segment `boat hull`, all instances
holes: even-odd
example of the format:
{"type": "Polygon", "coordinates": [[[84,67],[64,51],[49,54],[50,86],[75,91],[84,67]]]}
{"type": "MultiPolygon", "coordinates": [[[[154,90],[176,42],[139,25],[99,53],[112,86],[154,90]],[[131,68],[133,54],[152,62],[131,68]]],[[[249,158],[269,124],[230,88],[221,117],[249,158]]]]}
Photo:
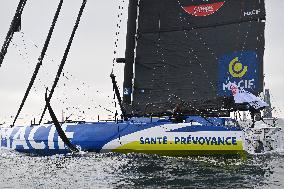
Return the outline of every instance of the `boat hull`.
{"type": "MultiPolygon", "coordinates": [[[[62,128],[73,145],[83,151],[97,152],[142,153],[176,156],[201,155],[239,154],[244,152],[244,141],[243,132],[239,129],[234,127],[218,126],[211,126],[189,123],[181,123],[161,122],[151,123],[123,122],[119,123],[110,122],[82,123],[63,124],[62,128]]],[[[1,138],[0,147],[15,149],[16,151],[43,155],[63,154],[70,152],[58,135],[55,126],[51,124],[43,124],[45,125],[26,126],[10,128],[1,128],[0,132],[1,138]]]]}

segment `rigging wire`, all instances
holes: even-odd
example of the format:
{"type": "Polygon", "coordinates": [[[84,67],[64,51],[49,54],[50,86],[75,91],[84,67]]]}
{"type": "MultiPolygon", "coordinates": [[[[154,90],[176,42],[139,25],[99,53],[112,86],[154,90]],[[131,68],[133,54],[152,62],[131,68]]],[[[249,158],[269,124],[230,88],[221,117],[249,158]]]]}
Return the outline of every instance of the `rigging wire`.
{"type": "Polygon", "coordinates": [[[125,0],[122,0],[121,4],[120,2],[119,8],[118,6],[119,11],[117,15],[118,21],[116,24],[116,29],[117,29],[115,33],[116,38],[114,44],[113,58],[112,67],[112,71],[111,73],[115,72],[114,71],[116,59],[116,56],[118,51],[119,37],[122,23],[122,19],[123,15],[124,7],[125,0]]]}
{"type": "Polygon", "coordinates": [[[20,1],[17,8],[16,12],[12,21],[4,43],[1,50],[0,55],[0,68],[1,68],[3,61],[8,49],[10,43],[13,37],[14,33],[19,31],[21,27],[21,19],[22,13],[26,4],[27,0],[20,0],[20,1]]]}
{"type": "MultiPolygon", "coordinates": [[[[48,101],[50,101],[57,85],[58,83],[62,72],[67,59],[67,57],[69,53],[74,37],[80,22],[81,17],[83,13],[85,6],[87,2],[87,0],[83,0],[78,16],[74,27],[68,43],[63,57],[56,76],[52,87],[48,97],[48,101]]],[[[47,105],[45,105],[45,106],[40,119],[39,123],[40,125],[45,114],[47,107],[47,105]]]]}
{"type": "MultiPolygon", "coordinates": [[[[95,91],[98,95],[103,92],[96,89],[85,82],[80,81],[79,79],[72,74],[66,71],[64,71],[63,73],[62,71],[62,76],[68,81],[70,81],[71,78],[75,80],[77,82],[81,84],[79,85],[82,86],[84,86],[91,90],[95,91]]],[[[23,52],[18,45],[19,44],[13,43],[11,44],[14,45],[16,47],[19,54],[23,59],[23,60],[28,62],[29,65],[30,63],[29,59],[28,61],[28,56],[27,52],[23,52]]],[[[92,109],[102,109],[108,112],[113,114],[114,112],[100,105],[96,105],[98,106],[93,106],[92,109]]],[[[65,101],[63,100],[67,100],[66,94],[64,92],[63,94],[66,98],[63,99],[59,97],[56,97],[56,101],[57,100],[62,103],[65,104],[65,101]]],[[[29,37],[29,43],[30,41],[31,45],[37,49],[38,49],[38,45],[36,45],[34,41],[32,41],[29,37]]],[[[38,78],[39,83],[46,89],[47,87],[45,83],[44,84],[40,78],[38,78]]],[[[73,107],[69,106],[71,107],[66,107],[66,109],[67,111],[72,109],[75,110],[79,110],[79,108],[73,107]]],[[[50,59],[47,53],[45,56],[45,60],[46,62],[48,57],[49,58],[51,62],[55,62],[52,58],[50,59]]],[[[85,91],[83,94],[81,87],[80,88],[80,91],[78,87],[77,89],[80,93],[81,91],[83,96],[87,96],[86,95],[85,91]]],[[[89,104],[87,105],[96,103],[94,99],[92,97],[91,103],[88,103],[89,104]]],[[[22,32],[21,31],[22,36],[21,37],[23,38],[25,34],[22,32]]],[[[46,77],[50,77],[51,76],[47,73],[46,77]]],[[[26,51],[27,49],[26,44],[24,44],[25,48],[26,51]]],[[[37,115],[36,116],[40,117],[41,115],[41,113],[37,115]]],[[[64,83],[63,86],[66,87],[66,83],[64,83]]],[[[90,106],[87,110],[91,110],[90,106]]],[[[107,98],[112,98],[109,96],[107,96],[107,98]]],[[[26,40],[22,39],[23,42],[26,42],[24,41],[26,40]]],[[[81,112],[83,111],[79,111],[79,115],[81,112]]],[[[115,104],[113,101],[112,104],[115,104]]],[[[85,102],[86,105],[87,102],[85,102]]],[[[36,88],[35,91],[36,93],[36,88]]]]}
{"type": "Polygon", "coordinates": [[[48,47],[55,27],[57,21],[63,4],[63,0],[60,0],[51,26],[48,34],[43,48],[40,57],[38,58],[38,62],[35,69],[31,79],[27,88],[24,96],[20,106],[13,122],[12,127],[14,126],[21,111],[23,107],[35,81],[41,66],[46,53],[48,47]]]}
{"type": "Polygon", "coordinates": [[[116,119],[118,113],[117,112],[117,108],[116,104],[115,97],[117,98],[120,109],[120,110],[122,113],[122,118],[126,119],[126,111],[123,105],[121,96],[119,91],[120,91],[119,87],[115,79],[116,76],[114,74],[115,65],[117,52],[118,51],[118,47],[120,31],[122,23],[123,12],[124,10],[124,5],[120,5],[126,2],[123,0],[122,1],[118,8],[119,10],[119,12],[117,16],[118,17],[118,21],[116,25],[117,29],[115,33],[116,37],[114,44],[113,59],[111,72],[110,76],[112,81],[114,94],[114,99],[113,97],[114,103],[115,109],[116,109],[114,117],[116,119]]]}

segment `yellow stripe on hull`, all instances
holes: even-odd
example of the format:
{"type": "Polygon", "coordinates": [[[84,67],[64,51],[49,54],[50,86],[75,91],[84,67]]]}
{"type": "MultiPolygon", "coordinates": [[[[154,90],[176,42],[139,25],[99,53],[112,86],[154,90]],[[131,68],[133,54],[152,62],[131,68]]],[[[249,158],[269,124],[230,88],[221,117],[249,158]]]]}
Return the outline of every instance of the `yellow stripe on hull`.
{"type": "Polygon", "coordinates": [[[170,141],[166,144],[142,144],[138,141],[134,142],[131,142],[127,144],[121,146],[114,150],[112,151],[114,152],[125,153],[129,153],[133,152],[137,153],[141,153],[156,154],[161,155],[178,156],[199,155],[218,155],[239,154],[243,154],[244,152],[243,145],[242,141],[237,141],[237,145],[211,145],[203,144],[205,145],[197,144],[174,144],[176,143],[170,141]]]}

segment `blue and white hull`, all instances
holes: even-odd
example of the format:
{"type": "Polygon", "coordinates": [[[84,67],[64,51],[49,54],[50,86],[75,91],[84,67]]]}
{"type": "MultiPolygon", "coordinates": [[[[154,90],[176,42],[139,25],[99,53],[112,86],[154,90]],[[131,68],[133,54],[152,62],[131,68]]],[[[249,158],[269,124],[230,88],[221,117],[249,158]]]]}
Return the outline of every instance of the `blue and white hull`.
{"type": "MultiPolygon", "coordinates": [[[[244,152],[244,138],[242,130],[236,126],[225,126],[225,120],[214,118],[215,123],[224,123],[223,125],[213,125],[199,117],[193,117],[190,122],[184,123],[174,123],[165,120],[147,121],[140,122],[132,120],[118,123],[112,122],[82,123],[63,123],[62,128],[66,135],[70,140],[73,145],[83,151],[102,152],[116,152],[127,153],[131,152],[142,153],[147,153],[178,156],[189,155],[233,154],[238,154],[244,152]]],[[[0,133],[1,137],[0,144],[1,147],[15,149],[16,151],[30,153],[45,155],[68,153],[70,151],[58,135],[54,124],[42,124],[44,125],[24,126],[19,126],[12,128],[1,128],[0,133]]]]}

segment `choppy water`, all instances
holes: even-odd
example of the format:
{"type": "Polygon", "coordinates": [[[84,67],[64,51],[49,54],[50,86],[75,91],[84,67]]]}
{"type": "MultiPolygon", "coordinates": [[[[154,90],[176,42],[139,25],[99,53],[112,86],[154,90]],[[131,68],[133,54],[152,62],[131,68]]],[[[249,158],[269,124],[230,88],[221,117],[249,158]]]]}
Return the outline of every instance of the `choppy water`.
{"type": "Polygon", "coordinates": [[[130,154],[126,155],[113,153],[103,154],[87,153],[78,155],[41,157],[30,156],[5,149],[0,149],[0,188],[59,188],[160,188],[284,188],[284,153],[277,153],[264,155],[252,156],[246,159],[222,157],[190,157],[182,158],[154,156],[156,155],[130,154]]]}
{"type": "Polygon", "coordinates": [[[245,160],[230,158],[207,158],[203,157],[195,158],[177,158],[163,157],[151,155],[133,154],[126,155],[109,153],[110,154],[98,154],[90,153],[74,156],[33,157],[6,150],[0,149],[0,188],[284,188],[284,154],[279,154],[255,156],[245,160]]]}

